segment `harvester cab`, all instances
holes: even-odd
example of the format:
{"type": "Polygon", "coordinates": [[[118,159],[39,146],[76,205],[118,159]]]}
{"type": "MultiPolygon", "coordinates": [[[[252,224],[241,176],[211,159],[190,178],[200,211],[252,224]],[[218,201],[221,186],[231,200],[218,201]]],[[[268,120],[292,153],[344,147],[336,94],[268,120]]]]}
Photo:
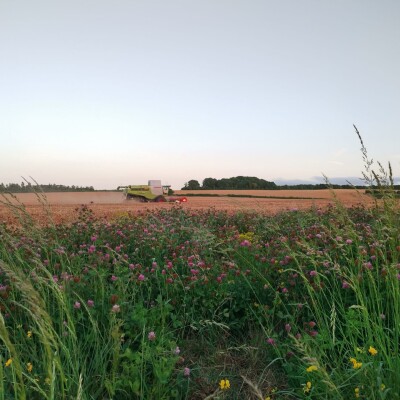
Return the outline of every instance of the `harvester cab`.
{"type": "Polygon", "coordinates": [[[169,192],[171,185],[162,185],[162,186],[163,195],[167,195],[166,196],[170,193],[169,192]]]}

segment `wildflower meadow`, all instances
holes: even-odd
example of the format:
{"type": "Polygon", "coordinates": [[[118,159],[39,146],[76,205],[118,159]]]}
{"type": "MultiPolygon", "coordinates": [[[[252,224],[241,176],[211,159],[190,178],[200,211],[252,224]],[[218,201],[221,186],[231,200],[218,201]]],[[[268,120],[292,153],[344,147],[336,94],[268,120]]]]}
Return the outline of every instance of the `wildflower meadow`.
{"type": "Polygon", "coordinates": [[[399,346],[400,324],[400,232],[398,200],[386,188],[383,196],[371,209],[361,205],[347,209],[337,202],[326,209],[292,210],[272,216],[256,212],[193,211],[178,205],[166,209],[120,214],[111,219],[95,218],[87,206],[79,207],[75,223],[37,225],[21,206],[14,208],[20,223],[15,226],[0,225],[0,399],[274,399],[400,399],[400,363],[399,346]]]}

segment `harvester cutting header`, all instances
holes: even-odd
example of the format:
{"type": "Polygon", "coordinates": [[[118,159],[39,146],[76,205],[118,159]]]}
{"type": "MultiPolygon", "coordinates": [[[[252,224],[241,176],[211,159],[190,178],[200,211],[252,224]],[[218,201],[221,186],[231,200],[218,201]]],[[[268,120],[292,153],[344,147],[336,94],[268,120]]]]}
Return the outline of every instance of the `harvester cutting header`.
{"type": "Polygon", "coordinates": [[[180,197],[174,197],[168,196],[170,188],[170,185],[162,185],[160,180],[149,180],[147,185],[138,185],[118,186],[117,190],[122,189],[126,199],[131,200],[136,200],[142,202],[175,202],[179,203],[183,202],[187,202],[187,198],[179,196],[180,197]]]}

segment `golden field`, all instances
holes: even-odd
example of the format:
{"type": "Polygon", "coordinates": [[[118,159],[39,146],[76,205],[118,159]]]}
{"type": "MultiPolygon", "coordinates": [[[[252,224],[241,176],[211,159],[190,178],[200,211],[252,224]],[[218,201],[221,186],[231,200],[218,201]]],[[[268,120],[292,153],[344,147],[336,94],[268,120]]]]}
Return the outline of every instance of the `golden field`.
{"type": "MultiPolygon", "coordinates": [[[[191,210],[203,210],[212,207],[219,210],[236,211],[254,211],[267,214],[272,214],[287,210],[300,209],[304,210],[313,207],[323,208],[334,202],[334,196],[347,207],[359,204],[369,205],[373,202],[372,198],[365,194],[365,190],[339,189],[334,191],[326,190],[257,190],[197,191],[175,191],[176,195],[190,195],[187,202],[178,206],[191,210]],[[225,197],[229,194],[259,196],[269,196],[272,198],[257,198],[225,197]],[[219,195],[219,197],[196,197],[195,194],[210,194],[219,195]]],[[[55,223],[66,222],[76,219],[77,211],[81,205],[87,205],[97,217],[105,218],[131,213],[135,214],[145,210],[176,207],[176,203],[142,203],[125,199],[122,193],[116,192],[60,192],[44,194],[51,215],[55,223]]],[[[20,193],[15,195],[15,200],[9,195],[5,195],[8,200],[15,204],[19,201],[33,217],[40,220],[44,219],[46,214],[45,207],[41,205],[37,195],[30,193],[20,193]]],[[[0,203],[0,222],[7,223],[15,221],[10,208],[0,203]]]]}

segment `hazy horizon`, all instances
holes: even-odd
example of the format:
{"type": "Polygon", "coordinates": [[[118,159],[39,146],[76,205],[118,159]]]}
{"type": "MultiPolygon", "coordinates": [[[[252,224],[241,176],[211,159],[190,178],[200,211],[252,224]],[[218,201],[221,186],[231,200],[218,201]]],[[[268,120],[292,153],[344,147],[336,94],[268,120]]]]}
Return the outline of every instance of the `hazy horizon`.
{"type": "MultiPolygon", "coordinates": [[[[26,185],[30,183],[34,186],[38,185],[50,185],[54,184],[67,186],[92,187],[97,191],[107,190],[116,190],[118,187],[97,187],[90,184],[86,185],[73,185],[75,184],[66,185],[61,182],[39,182],[31,178],[21,177],[20,181],[10,182],[0,182],[0,184],[17,184],[21,185],[22,181],[26,185]]],[[[270,180],[279,186],[283,186],[288,185],[288,186],[303,185],[315,185],[325,183],[327,182],[323,176],[320,177],[316,176],[307,180],[303,179],[282,179],[270,180]]],[[[328,183],[334,185],[368,186],[369,184],[361,177],[332,177],[328,179],[328,183]]],[[[147,185],[148,181],[144,181],[140,182],[129,183],[135,185],[147,185]]],[[[400,184],[400,177],[393,177],[395,186],[400,184]]],[[[178,187],[174,186],[170,187],[174,190],[182,190],[184,185],[178,187]]],[[[202,185],[203,179],[197,181],[202,185]]],[[[233,177],[224,177],[228,179],[233,177]]],[[[210,179],[214,177],[206,177],[210,179]]],[[[262,179],[264,178],[256,177],[262,179]]]]}
{"type": "Polygon", "coordinates": [[[120,185],[145,183],[150,179],[159,179],[179,190],[189,179],[224,178],[236,176],[254,176],[273,182],[317,182],[324,174],[331,180],[360,177],[364,165],[353,123],[358,127],[370,156],[384,165],[391,161],[394,175],[400,176],[400,73],[400,2],[390,0],[318,1],[314,0],[250,1],[205,0],[201,2],[121,0],[117,2],[98,0],[58,2],[40,0],[31,2],[5,0],[0,3],[0,183],[19,183],[30,176],[42,184],[52,183],[113,189],[120,185]]]}

